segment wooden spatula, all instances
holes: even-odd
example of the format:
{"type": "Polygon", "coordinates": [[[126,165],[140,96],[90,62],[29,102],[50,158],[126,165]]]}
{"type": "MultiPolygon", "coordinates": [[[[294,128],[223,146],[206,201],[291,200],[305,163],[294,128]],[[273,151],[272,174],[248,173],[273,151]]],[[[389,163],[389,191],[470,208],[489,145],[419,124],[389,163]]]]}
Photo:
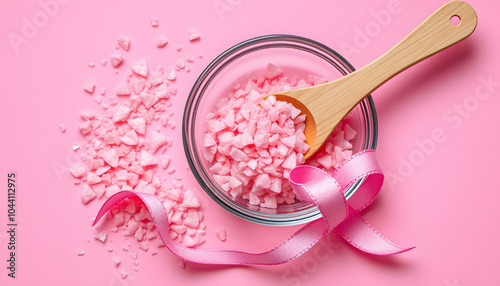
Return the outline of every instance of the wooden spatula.
{"type": "Polygon", "coordinates": [[[423,22],[400,42],[387,52],[369,64],[358,70],[334,81],[312,87],[281,92],[275,95],[277,99],[291,103],[306,115],[306,126],[305,130],[306,142],[310,147],[309,151],[304,155],[306,159],[315,153],[322,145],[338,123],[363,99],[388,80],[413,65],[442,50],[468,37],[475,29],[477,22],[477,17],[473,8],[467,3],[460,1],[452,1],[442,6],[423,22]],[[458,17],[458,25],[452,24],[451,17],[458,17]]]}

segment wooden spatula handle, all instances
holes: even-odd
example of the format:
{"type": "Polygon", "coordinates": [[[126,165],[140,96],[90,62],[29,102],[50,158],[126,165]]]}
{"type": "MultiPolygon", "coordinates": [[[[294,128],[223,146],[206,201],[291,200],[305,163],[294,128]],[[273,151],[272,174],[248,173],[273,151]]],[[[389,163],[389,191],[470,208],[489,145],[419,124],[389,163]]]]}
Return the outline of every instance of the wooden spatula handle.
{"type": "Polygon", "coordinates": [[[442,50],[466,38],[474,31],[477,24],[477,16],[473,8],[467,3],[460,1],[453,1],[444,5],[437,10],[395,46],[387,52],[371,63],[346,77],[351,77],[349,85],[347,78],[343,85],[345,88],[345,96],[354,96],[353,100],[358,102],[385,82],[399,73],[413,65],[442,50]],[[461,22],[455,27],[451,22],[451,17],[458,16],[461,22]],[[352,84],[352,80],[360,84],[352,84]]]}
{"type": "Polygon", "coordinates": [[[467,3],[460,1],[454,1],[443,5],[394,47],[374,61],[360,69],[336,80],[321,85],[300,89],[286,91],[277,95],[277,99],[288,101],[301,110],[306,114],[306,143],[310,146],[310,150],[304,155],[306,159],[316,152],[325,141],[336,125],[363,99],[388,80],[413,65],[442,50],[466,38],[474,31],[477,24],[477,17],[473,8],[467,3]],[[451,19],[455,16],[460,17],[460,23],[456,26],[452,24],[451,19]]]}

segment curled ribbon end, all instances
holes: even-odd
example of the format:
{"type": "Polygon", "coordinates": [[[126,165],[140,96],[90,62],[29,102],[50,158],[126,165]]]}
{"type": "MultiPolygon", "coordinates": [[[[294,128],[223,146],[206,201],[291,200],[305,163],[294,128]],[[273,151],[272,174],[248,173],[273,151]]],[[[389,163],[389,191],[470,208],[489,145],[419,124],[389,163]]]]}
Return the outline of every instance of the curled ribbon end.
{"type": "Polygon", "coordinates": [[[412,250],[416,248],[416,246],[411,246],[413,247],[410,247],[406,249],[399,253],[401,253],[406,252],[412,250]]]}
{"type": "Polygon", "coordinates": [[[119,202],[125,199],[130,197],[137,196],[137,194],[131,191],[121,191],[111,196],[102,206],[93,222],[92,226],[95,226],[108,210],[110,209],[119,202]]]}
{"type": "Polygon", "coordinates": [[[411,246],[413,247],[404,248],[399,250],[399,251],[387,254],[388,255],[398,254],[407,252],[417,247],[415,246],[411,246]]]}
{"type": "Polygon", "coordinates": [[[411,246],[413,247],[403,248],[398,251],[397,251],[390,253],[374,253],[372,254],[379,255],[391,255],[403,253],[407,252],[417,247],[415,246],[411,246]]]}
{"type": "Polygon", "coordinates": [[[101,217],[102,216],[95,216],[97,217],[93,220],[92,227],[94,226],[100,221],[101,217]]]}

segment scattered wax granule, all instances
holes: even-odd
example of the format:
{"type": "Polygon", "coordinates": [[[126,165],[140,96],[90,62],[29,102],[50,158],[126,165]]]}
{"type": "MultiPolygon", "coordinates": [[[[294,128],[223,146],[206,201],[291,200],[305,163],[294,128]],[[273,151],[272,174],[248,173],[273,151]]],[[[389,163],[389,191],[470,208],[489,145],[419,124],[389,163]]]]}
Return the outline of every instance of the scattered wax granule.
{"type": "Polygon", "coordinates": [[[117,266],[121,264],[121,260],[120,257],[115,257],[114,256],[113,261],[116,267],[117,266]]]}
{"type": "Polygon", "coordinates": [[[200,35],[199,32],[196,31],[192,29],[189,29],[188,32],[188,40],[190,41],[194,41],[200,39],[200,35]]]}
{"type": "Polygon", "coordinates": [[[83,250],[80,248],[78,248],[77,251],[77,255],[79,256],[83,256],[85,254],[84,250],[83,250]]]}
{"type": "Polygon", "coordinates": [[[157,36],[156,39],[156,45],[158,48],[162,48],[166,46],[168,43],[168,39],[166,37],[162,36],[157,36]]]}
{"type": "Polygon", "coordinates": [[[226,241],[227,235],[227,230],[225,228],[221,228],[217,230],[216,233],[217,238],[222,241],[226,241]]]}
{"type": "Polygon", "coordinates": [[[123,55],[118,53],[114,54],[111,54],[110,57],[110,61],[112,66],[116,68],[117,67],[123,62],[123,55]]]}
{"type": "Polygon", "coordinates": [[[156,18],[151,18],[150,21],[151,26],[154,27],[158,27],[159,25],[159,20],[156,18]]]}
{"type": "Polygon", "coordinates": [[[130,47],[130,38],[126,36],[122,36],[117,39],[117,43],[120,47],[126,51],[128,51],[130,47]]]}
{"type": "Polygon", "coordinates": [[[84,84],[83,88],[84,90],[85,91],[91,94],[93,94],[94,90],[95,90],[96,86],[95,82],[91,79],[88,79],[84,84]]]}
{"type": "Polygon", "coordinates": [[[102,242],[103,243],[105,242],[107,237],[107,233],[104,231],[102,231],[100,232],[95,235],[95,239],[102,242]]]}

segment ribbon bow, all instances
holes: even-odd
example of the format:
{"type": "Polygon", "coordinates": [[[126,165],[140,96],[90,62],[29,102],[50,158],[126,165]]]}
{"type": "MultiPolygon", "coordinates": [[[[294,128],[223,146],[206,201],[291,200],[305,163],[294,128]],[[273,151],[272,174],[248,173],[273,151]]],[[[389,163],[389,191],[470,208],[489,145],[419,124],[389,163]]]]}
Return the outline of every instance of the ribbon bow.
{"type": "Polygon", "coordinates": [[[169,237],[169,225],[166,212],[160,200],[153,195],[144,193],[129,191],[122,191],[110,197],[101,208],[94,222],[94,226],[107,211],[122,200],[135,196],[142,200],[150,212],[159,235],[166,247],[174,254],[184,260],[204,264],[241,265],[273,265],[285,263],[298,257],[312,247],[326,234],[333,230],[355,247],[367,253],[378,255],[390,255],[407,251],[415,247],[405,248],[399,247],[384,237],[361,217],[358,213],[370,204],[379,192],[383,182],[383,175],[377,162],[374,150],[367,150],[354,155],[338,167],[331,176],[316,167],[305,165],[298,166],[290,172],[290,181],[293,189],[301,200],[315,204],[321,213],[322,217],[305,225],[288,239],[269,251],[258,253],[252,253],[230,250],[206,250],[189,248],[176,243],[169,237]],[[347,202],[344,196],[344,191],[360,178],[365,180],[347,202]]]}

